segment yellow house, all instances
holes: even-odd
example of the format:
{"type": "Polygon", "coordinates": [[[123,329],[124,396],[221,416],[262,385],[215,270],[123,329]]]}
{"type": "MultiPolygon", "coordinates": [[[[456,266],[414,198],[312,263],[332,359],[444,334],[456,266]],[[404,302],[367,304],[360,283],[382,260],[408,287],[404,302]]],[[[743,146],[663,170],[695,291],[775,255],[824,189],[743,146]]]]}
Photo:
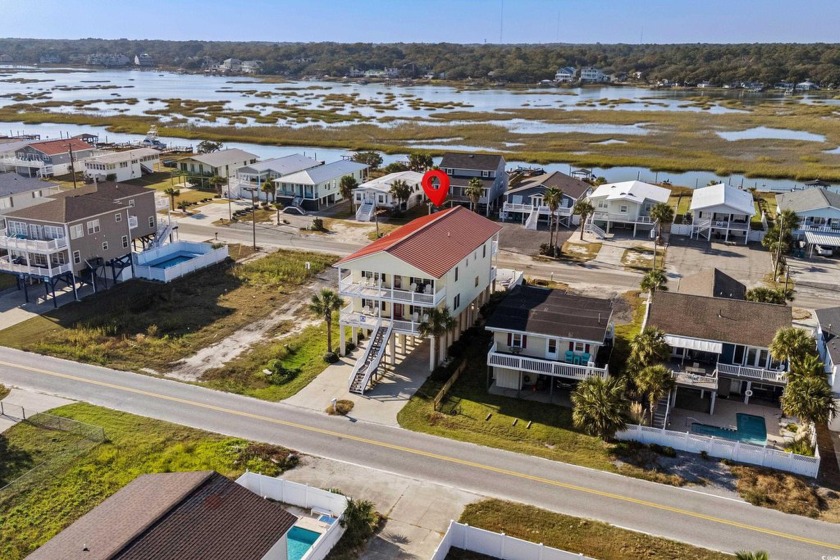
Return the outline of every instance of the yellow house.
{"type": "MultiPolygon", "coordinates": [[[[339,294],[350,302],[340,313],[341,327],[350,326],[354,343],[359,332],[365,331],[370,341],[365,352],[359,359],[350,380],[350,391],[363,393],[372,374],[377,368],[389,344],[392,361],[398,341],[404,350],[407,336],[420,336],[420,326],[432,308],[447,309],[455,320],[455,327],[444,335],[439,353],[442,357],[446,348],[474,323],[479,308],[489,297],[496,271],[492,260],[498,249],[499,225],[459,205],[415,220],[341,260],[335,265],[339,270],[339,294]]],[[[430,354],[430,370],[436,366],[435,343],[433,338],[430,354]]],[[[343,327],[340,342],[342,355],[346,351],[343,327]]]]}

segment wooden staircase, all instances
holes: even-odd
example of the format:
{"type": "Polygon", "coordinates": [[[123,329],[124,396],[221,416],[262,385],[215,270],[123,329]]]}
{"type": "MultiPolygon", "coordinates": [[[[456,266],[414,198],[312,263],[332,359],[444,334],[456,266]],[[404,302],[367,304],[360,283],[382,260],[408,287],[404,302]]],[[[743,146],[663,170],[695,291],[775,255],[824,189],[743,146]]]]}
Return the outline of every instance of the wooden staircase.
{"type": "Polygon", "coordinates": [[[369,343],[364,353],[358,360],[350,376],[349,383],[349,392],[357,394],[364,394],[370,382],[372,376],[379,366],[389,339],[391,335],[393,326],[389,320],[384,322],[380,319],[376,324],[371,335],[369,343]]]}

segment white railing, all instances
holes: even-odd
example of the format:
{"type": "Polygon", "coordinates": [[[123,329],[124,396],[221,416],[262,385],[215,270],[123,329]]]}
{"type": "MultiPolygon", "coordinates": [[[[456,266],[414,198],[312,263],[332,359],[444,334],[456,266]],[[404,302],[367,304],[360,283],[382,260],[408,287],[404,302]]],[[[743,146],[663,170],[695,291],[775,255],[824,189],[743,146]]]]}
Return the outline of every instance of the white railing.
{"type": "Polygon", "coordinates": [[[714,228],[727,228],[731,230],[746,230],[749,224],[748,222],[726,221],[722,221],[718,220],[714,222],[714,228]]]}
{"type": "Polygon", "coordinates": [[[147,250],[141,253],[132,253],[134,264],[134,274],[138,277],[167,283],[180,277],[222,261],[228,257],[228,249],[226,245],[213,250],[208,244],[179,241],[179,242],[147,250]],[[204,252],[184,262],[165,268],[159,268],[148,264],[168,255],[175,255],[181,251],[195,254],[200,251],[204,252]]]}
{"type": "Polygon", "coordinates": [[[618,214],[600,211],[596,211],[593,215],[593,219],[601,221],[620,222],[630,223],[653,224],[654,220],[649,216],[634,216],[627,214],[618,214]]]}
{"type": "Polygon", "coordinates": [[[478,553],[501,560],[593,560],[588,557],[516,538],[451,521],[447,531],[430,560],[445,560],[452,547],[478,553]]]}
{"type": "Polygon", "coordinates": [[[406,304],[435,307],[446,297],[446,287],[442,288],[434,293],[425,293],[382,286],[380,282],[373,281],[367,282],[355,282],[350,278],[339,281],[339,292],[341,296],[356,297],[368,299],[383,299],[406,304]]]}
{"type": "Polygon", "coordinates": [[[717,390],[718,382],[717,370],[710,376],[682,371],[671,371],[676,382],[680,384],[696,387],[702,389],[717,390]]]}
{"type": "Polygon", "coordinates": [[[817,477],[820,464],[819,452],[815,450],[815,458],[737,441],[685,432],[680,432],[629,424],[625,430],[616,434],[618,440],[632,440],[647,444],[657,444],[688,452],[697,453],[705,452],[713,457],[772,468],[811,477],[817,477]]]}
{"type": "Polygon", "coordinates": [[[783,384],[787,384],[787,371],[771,370],[761,368],[723,364],[718,363],[716,367],[716,373],[734,376],[736,377],[760,381],[766,381],[783,384]]]}
{"type": "MultiPolygon", "coordinates": [[[[529,213],[538,208],[539,213],[543,215],[548,215],[550,211],[549,207],[545,205],[537,206],[536,207],[530,204],[503,202],[503,212],[516,212],[529,213]]],[[[554,212],[555,216],[567,216],[571,215],[572,207],[559,207],[554,212]]]]}
{"type": "Polygon", "coordinates": [[[494,343],[487,355],[487,362],[489,366],[495,366],[527,372],[581,380],[590,377],[598,377],[605,378],[609,376],[608,365],[601,368],[594,365],[577,365],[563,362],[498,352],[496,343],[494,343]]]}
{"type": "Polygon", "coordinates": [[[18,264],[12,261],[9,255],[0,257],[0,270],[8,272],[14,272],[20,274],[26,274],[34,276],[47,277],[53,277],[68,272],[72,271],[72,265],[68,264],[44,266],[38,266],[22,264],[18,264]]]}
{"type": "Polygon", "coordinates": [[[0,163],[7,166],[12,166],[36,168],[44,168],[52,165],[52,164],[39,159],[29,159],[13,157],[8,157],[0,159],[0,163]]]}
{"type": "Polygon", "coordinates": [[[712,223],[711,219],[703,219],[694,222],[693,226],[694,230],[699,239],[700,234],[705,231],[711,229],[712,223]]]}
{"type": "Polygon", "coordinates": [[[491,255],[495,255],[498,253],[499,247],[499,241],[495,240],[491,242],[491,255]]]}
{"type": "Polygon", "coordinates": [[[155,206],[157,210],[165,210],[170,209],[170,201],[169,197],[159,196],[155,196],[155,206]]]}
{"type": "Polygon", "coordinates": [[[840,224],[833,225],[817,225],[801,224],[797,231],[801,231],[803,232],[807,231],[814,232],[840,232],[840,224]]]}
{"type": "Polygon", "coordinates": [[[496,279],[497,275],[497,268],[494,266],[492,266],[490,272],[490,281],[491,285],[492,283],[496,279]]]}
{"type": "Polygon", "coordinates": [[[524,228],[532,230],[538,230],[538,223],[540,214],[537,208],[533,208],[526,221],[524,228]]]}
{"type": "Polygon", "coordinates": [[[357,221],[368,222],[370,221],[375,209],[375,205],[369,202],[364,202],[366,203],[361,204],[357,210],[355,217],[357,221]]]}
{"type": "Polygon", "coordinates": [[[42,240],[32,239],[25,235],[20,237],[8,234],[7,230],[0,230],[0,247],[11,250],[44,253],[49,253],[61,250],[66,249],[68,240],[64,237],[48,240],[42,240]]]}
{"type": "Polygon", "coordinates": [[[346,529],[341,526],[340,520],[343,516],[348,504],[347,498],[339,494],[333,493],[306,485],[253,473],[247,472],[236,480],[237,484],[265,498],[308,510],[329,512],[331,516],[336,518],[318,538],[300,560],[321,560],[327,556],[330,551],[340,539],[346,529]]]}
{"type": "Polygon", "coordinates": [[[587,232],[591,233],[600,239],[604,239],[606,236],[606,232],[590,220],[586,224],[585,228],[587,232]]]}

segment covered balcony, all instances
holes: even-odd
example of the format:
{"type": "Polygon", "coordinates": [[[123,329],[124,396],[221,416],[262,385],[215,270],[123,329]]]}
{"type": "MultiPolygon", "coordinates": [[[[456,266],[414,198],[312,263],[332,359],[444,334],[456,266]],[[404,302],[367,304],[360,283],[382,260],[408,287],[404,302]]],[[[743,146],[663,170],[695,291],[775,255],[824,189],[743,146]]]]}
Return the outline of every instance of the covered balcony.
{"type": "Polygon", "coordinates": [[[583,356],[573,354],[571,361],[560,361],[527,356],[520,356],[514,352],[508,353],[499,351],[498,344],[494,342],[487,355],[488,366],[504,368],[523,372],[575,380],[582,380],[593,376],[605,378],[609,376],[608,367],[605,363],[602,367],[596,366],[595,357],[586,355],[587,362],[582,363],[583,356]]]}
{"type": "Polygon", "coordinates": [[[26,252],[47,253],[45,254],[66,250],[67,246],[67,240],[64,236],[52,239],[47,239],[26,234],[15,233],[3,228],[0,232],[0,249],[5,249],[11,251],[26,252]]]}
{"type": "Polygon", "coordinates": [[[52,277],[72,271],[72,264],[54,262],[50,259],[42,260],[29,259],[25,256],[17,256],[10,254],[8,255],[0,256],[0,271],[10,273],[40,277],[52,277]]]}
{"type": "Polygon", "coordinates": [[[398,333],[419,336],[420,332],[419,325],[425,317],[416,312],[411,315],[406,315],[398,314],[393,317],[385,317],[376,314],[376,309],[366,308],[359,310],[354,310],[352,303],[341,310],[339,316],[340,325],[360,328],[371,329],[376,325],[377,321],[390,322],[393,326],[393,330],[398,333]]]}
{"type": "Polygon", "coordinates": [[[364,276],[354,280],[353,273],[342,278],[339,270],[339,292],[340,296],[369,299],[384,300],[411,305],[435,307],[445,299],[446,293],[445,286],[435,290],[437,281],[432,279],[406,277],[375,273],[371,276],[364,276]]]}

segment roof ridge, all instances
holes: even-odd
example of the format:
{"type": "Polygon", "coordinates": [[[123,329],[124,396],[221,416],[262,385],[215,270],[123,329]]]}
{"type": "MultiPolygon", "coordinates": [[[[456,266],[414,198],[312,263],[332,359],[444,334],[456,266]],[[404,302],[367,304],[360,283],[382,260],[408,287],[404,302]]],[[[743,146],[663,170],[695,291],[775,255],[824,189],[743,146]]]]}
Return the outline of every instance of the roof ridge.
{"type": "MultiPolygon", "coordinates": [[[[427,229],[431,225],[435,223],[442,218],[455,213],[459,209],[465,209],[461,206],[457,205],[453,207],[438,213],[438,217],[429,220],[421,226],[409,234],[396,239],[393,243],[382,249],[383,250],[391,249],[398,246],[401,243],[427,229]]],[[[387,235],[391,235],[400,230],[396,230],[387,235]]],[[[430,214],[433,216],[436,214],[430,214]]]]}

